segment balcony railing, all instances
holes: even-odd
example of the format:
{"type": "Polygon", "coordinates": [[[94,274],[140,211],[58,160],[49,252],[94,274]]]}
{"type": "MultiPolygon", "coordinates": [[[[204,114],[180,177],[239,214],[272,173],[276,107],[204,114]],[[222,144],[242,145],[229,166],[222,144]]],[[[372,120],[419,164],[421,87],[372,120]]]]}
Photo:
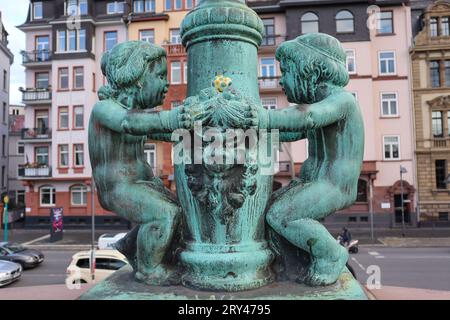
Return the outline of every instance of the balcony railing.
{"type": "Polygon", "coordinates": [[[166,49],[166,51],[168,56],[175,55],[182,55],[186,54],[186,52],[184,46],[181,44],[167,44],[162,46],[166,49]]]}
{"type": "Polygon", "coordinates": [[[21,135],[23,140],[34,140],[34,139],[38,140],[47,139],[51,139],[51,133],[52,133],[50,128],[24,128],[21,133],[23,134],[21,135]]]}
{"type": "Polygon", "coordinates": [[[44,89],[36,88],[27,88],[25,89],[21,88],[19,89],[22,93],[22,101],[25,102],[32,102],[47,101],[52,99],[52,97],[51,88],[42,88],[44,89]]]}
{"type": "Polygon", "coordinates": [[[276,76],[272,77],[260,77],[258,78],[259,84],[260,89],[281,89],[281,85],[279,84],[280,78],[280,76],[276,76]]]}
{"type": "Polygon", "coordinates": [[[47,62],[51,61],[52,57],[51,51],[47,50],[35,50],[33,51],[21,51],[22,57],[22,63],[25,64],[36,63],[47,62]]]}
{"type": "Polygon", "coordinates": [[[33,178],[46,177],[50,177],[51,175],[51,167],[47,166],[42,166],[38,167],[24,167],[20,168],[19,172],[19,176],[23,178],[29,178],[29,177],[33,178]]]}
{"type": "Polygon", "coordinates": [[[435,138],[431,141],[433,141],[433,147],[436,148],[450,148],[450,137],[446,138],[435,138]]]}

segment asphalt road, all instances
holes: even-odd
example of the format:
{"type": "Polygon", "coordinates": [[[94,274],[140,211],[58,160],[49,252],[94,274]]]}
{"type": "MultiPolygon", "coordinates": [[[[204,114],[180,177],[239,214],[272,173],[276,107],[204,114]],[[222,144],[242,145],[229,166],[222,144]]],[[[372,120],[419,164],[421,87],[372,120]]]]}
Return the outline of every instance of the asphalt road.
{"type": "MultiPolygon", "coordinates": [[[[357,274],[357,278],[361,283],[365,284],[369,276],[366,272],[369,270],[372,275],[374,270],[379,269],[380,278],[379,279],[381,285],[407,287],[450,291],[450,248],[412,248],[360,247],[359,253],[350,255],[351,260],[350,263],[357,274]]],[[[6,287],[23,287],[41,285],[64,284],[66,276],[65,272],[75,251],[46,250],[44,253],[46,257],[44,262],[36,268],[24,271],[21,279],[6,287]]],[[[370,279],[369,283],[376,283],[370,279]]]]}
{"type": "Polygon", "coordinates": [[[22,287],[42,285],[63,284],[65,283],[66,275],[66,269],[71,261],[71,257],[77,251],[68,251],[50,250],[48,251],[43,251],[45,258],[44,262],[35,268],[24,270],[21,278],[17,281],[5,287],[22,287]]]}
{"type": "Polygon", "coordinates": [[[357,278],[362,284],[366,284],[369,277],[369,284],[376,285],[375,276],[379,272],[379,281],[381,285],[389,286],[408,287],[425,289],[442,290],[450,291],[450,248],[416,248],[360,247],[359,253],[350,255],[350,263],[357,275],[357,278]]]}

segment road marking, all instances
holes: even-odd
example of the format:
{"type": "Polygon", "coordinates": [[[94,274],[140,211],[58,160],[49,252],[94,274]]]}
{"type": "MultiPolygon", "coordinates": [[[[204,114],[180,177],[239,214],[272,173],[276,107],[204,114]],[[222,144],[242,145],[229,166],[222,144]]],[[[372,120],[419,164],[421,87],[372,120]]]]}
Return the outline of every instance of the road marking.
{"type": "Polygon", "coordinates": [[[22,245],[26,246],[34,243],[51,237],[50,236],[49,234],[47,235],[45,235],[41,237],[34,239],[25,243],[22,243],[22,245]]]}
{"type": "Polygon", "coordinates": [[[378,255],[376,256],[375,257],[375,258],[380,259],[386,258],[384,257],[386,256],[378,255]]]}
{"type": "Polygon", "coordinates": [[[360,263],[359,262],[356,258],[352,257],[351,259],[364,271],[366,270],[362,264],[360,263]]]}
{"type": "Polygon", "coordinates": [[[373,256],[377,256],[380,254],[378,252],[374,251],[369,251],[368,253],[373,256]]]}

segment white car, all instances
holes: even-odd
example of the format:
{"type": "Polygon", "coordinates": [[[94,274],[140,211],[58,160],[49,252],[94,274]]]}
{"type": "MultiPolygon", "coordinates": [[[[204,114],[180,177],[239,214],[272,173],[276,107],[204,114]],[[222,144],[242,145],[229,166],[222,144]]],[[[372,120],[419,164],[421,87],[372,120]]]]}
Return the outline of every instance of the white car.
{"type": "MultiPolygon", "coordinates": [[[[107,249],[109,250],[95,250],[95,281],[101,281],[119,269],[128,264],[126,257],[116,250],[107,249]]],[[[67,273],[66,284],[83,283],[90,283],[92,282],[90,266],[90,261],[91,251],[82,251],[72,255],[72,260],[67,269],[67,273]]]]}
{"type": "Polygon", "coordinates": [[[98,244],[98,249],[102,250],[107,249],[114,249],[113,245],[118,241],[124,237],[125,237],[126,233],[119,233],[115,235],[113,234],[104,234],[99,237],[98,244]]]}
{"type": "Polygon", "coordinates": [[[22,268],[20,264],[12,262],[0,260],[0,287],[6,286],[7,285],[17,280],[21,277],[22,273],[22,268]]]}

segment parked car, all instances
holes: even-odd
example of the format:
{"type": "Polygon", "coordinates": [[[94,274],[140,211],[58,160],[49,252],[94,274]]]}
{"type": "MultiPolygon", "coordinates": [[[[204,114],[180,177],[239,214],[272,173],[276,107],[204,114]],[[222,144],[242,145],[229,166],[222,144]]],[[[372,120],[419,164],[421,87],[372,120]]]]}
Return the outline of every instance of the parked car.
{"type": "MultiPolygon", "coordinates": [[[[101,281],[119,269],[128,264],[126,257],[116,250],[95,250],[95,281],[101,281]]],[[[72,260],[67,269],[67,274],[66,283],[70,283],[72,284],[77,282],[84,283],[91,283],[90,259],[91,251],[82,251],[72,255],[72,260]]]]}
{"type": "Polygon", "coordinates": [[[17,243],[11,242],[0,242],[0,260],[13,262],[17,263],[21,265],[23,269],[26,269],[35,267],[44,261],[44,254],[37,250],[32,249],[28,249],[21,245],[17,243]]]}
{"type": "Polygon", "coordinates": [[[104,234],[99,237],[98,244],[98,249],[102,250],[105,249],[114,249],[114,244],[121,239],[126,236],[126,233],[119,233],[115,235],[113,234],[104,234]]]}
{"type": "Polygon", "coordinates": [[[0,287],[1,287],[5,286],[17,280],[21,277],[22,273],[22,269],[21,265],[13,262],[5,261],[0,260],[0,287]]]}

